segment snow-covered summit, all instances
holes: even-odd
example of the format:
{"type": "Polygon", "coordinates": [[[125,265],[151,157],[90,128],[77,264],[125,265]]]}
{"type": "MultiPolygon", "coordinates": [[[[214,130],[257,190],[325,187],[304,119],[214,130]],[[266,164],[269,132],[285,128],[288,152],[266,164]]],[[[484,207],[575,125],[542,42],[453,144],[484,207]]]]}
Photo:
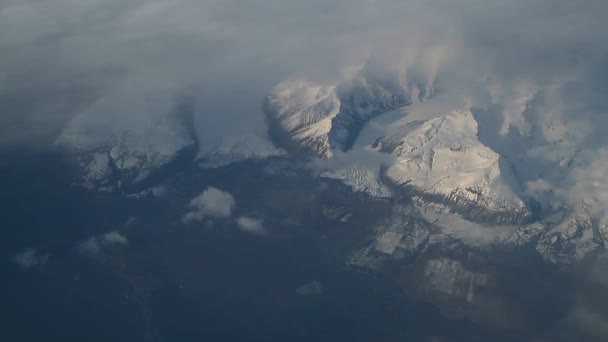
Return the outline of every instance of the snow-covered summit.
{"type": "Polygon", "coordinates": [[[417,121],[409,123],[395,134],[380,139],[372,145],[375,150],[392,154],[396,161],[386,169],[385,177],[395,188],[416,196],[424,201],[442,204],[466,217],[477,220],[485,220],[490,219],[495,222],[504,222],[518,223],[530,219],[532,214],[517,193],[517,184],[509,168],[497,153],[481,143],[478,138],[478,126],[471,112],[466,109],[425,121],[417,121]]]}

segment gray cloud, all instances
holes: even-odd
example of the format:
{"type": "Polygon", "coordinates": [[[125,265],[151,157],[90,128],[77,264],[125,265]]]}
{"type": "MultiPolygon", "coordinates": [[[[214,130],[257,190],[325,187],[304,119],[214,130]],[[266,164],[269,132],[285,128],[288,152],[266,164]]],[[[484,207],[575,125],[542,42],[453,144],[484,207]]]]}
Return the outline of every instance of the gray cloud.
{"type": "Polygon", "coordinates": [[[199,222],[206,218],[227,218],[231,216],[236,204],[232,195],[213,187],[209,187],[199,195],[191,200],[188,206],[190,211],[183,216],[182,221],[184,223],[188,223],[199,222]]]}
{"type": "Polygon", "coordinates": [[[26,250],[18,254],[13,257],[13,262],[23,269],[29,269],[46,264],[50,258],[50,254],[40,254],[35,250],[31,248],[27,248],[26,250]]]}
{"type": "Polygon", "coordinates": [[[109,245],[124,245],[128,242],[127,238],[123,235],[116,231],[113,231],[102,235],[101,239],[102,237],[103,242],[109,245]]]}
{"type": "Polygon", "coordinates": [[[266,235],[267,231],[265,228],[261,219],[252,218],[248,217],[240,217],[235,220],[239,228],[244,231],[253,234],[262,235],[266,235]]]}
{"type": "Polygon", "coordinates": [[[323,286],[316,280],[314,280],[309,283],[300,286],[296,289],[296,293],[299,295],[304,296],[311,296],[318,295],[322,294],[323,290],[323,286]]]}
{"type": "Polygon", "coordinates": [[[98,256],[106,249],[126,245],[128,242],[127,238],[124,235],[117,231],[113,231],[107,233],[91,237],[83,241],[78,244],[78,248],[82,253],[87,254],[94,256],[98,256]]]}
{"type": "Polygon", "coordinates": [[[98,239],[96,237],[92,237],[78,243],[78,247],[79,251],[85,254],[93,255],[97,255],[101,253],[101,246],[98,239]]]}

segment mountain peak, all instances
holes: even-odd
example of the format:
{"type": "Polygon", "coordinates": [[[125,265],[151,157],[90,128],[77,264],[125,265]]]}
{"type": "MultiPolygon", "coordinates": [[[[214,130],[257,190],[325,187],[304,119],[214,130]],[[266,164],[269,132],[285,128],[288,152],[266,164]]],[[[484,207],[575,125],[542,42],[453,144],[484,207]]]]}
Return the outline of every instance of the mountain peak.
{"type": "Polygon", "coordinates": [[[422,201],[442,204],[472,220],[489,220],[506,223],[520,223],[531,219],[532,214],[517,193],[517,184],[506,163],[498,154],[480,142],[478,138],[478,125],[470,111],[465,110],[455,112],[425,121],[417,121],[407,124],[396,134],[382,138],[372,145],[375,150],[392,154],[396,160],[385,172],[386,180],[401,192],[416,196],[422,201]]]}

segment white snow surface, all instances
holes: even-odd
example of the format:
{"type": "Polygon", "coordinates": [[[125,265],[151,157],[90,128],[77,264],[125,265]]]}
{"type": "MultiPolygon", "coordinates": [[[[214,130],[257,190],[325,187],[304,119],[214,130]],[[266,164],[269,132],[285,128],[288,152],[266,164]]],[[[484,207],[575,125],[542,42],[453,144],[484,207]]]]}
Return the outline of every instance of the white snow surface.
{"type": "Polygon", "coordinates": [[[500,246],[519,246],[530,242],[536,237],[543,233],[544,229],[541,224],[521,225],[523,226],[482,224],[468,221],[458,215],[448,212],[437,206],[428,205],[418,207],[419,211],[425,219],[440,229],[441,233],[431,237],[431,242],[439,242],[445,239],[446,237],[457,240],[467,245],[475,247],[500,246]]]}
{"type": "Polygon", "coordinates": [[[382,181],[380,177],[380,171],[379,166],[372,166],[359,164],[355,164],[351,166],[338,169],[325,171],[320,175],[323,177],[339,180],[346,185],[350,187],[353,191],[366,193],[373,197],[388,198],[392,195],[389,189],[382,181]]]}
{"type": "Polygon", "coordinates": [[[453,194],[496,210],[505,210],[526,211],[526,206],[513,190],[517,186],[511,174],[501,168],[499,155],[477,139],[478,129],[477,123],[470,111],[457,111],[444,116],[424,121],[413,122],[401,128],[398,134],[382,138],[373,146],[379,151],[388,152],[396,157],[396,162],[387,169],[387,177],[397,185],[412,187],[422,192],[449,196],[453,194]]]}

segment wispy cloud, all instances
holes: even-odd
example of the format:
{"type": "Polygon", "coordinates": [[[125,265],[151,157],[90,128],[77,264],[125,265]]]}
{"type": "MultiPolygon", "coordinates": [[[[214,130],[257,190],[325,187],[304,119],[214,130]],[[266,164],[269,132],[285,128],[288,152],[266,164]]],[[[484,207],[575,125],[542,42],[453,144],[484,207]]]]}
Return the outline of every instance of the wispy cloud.
{"type": "Polygon", "coordinates": [[[99,235],[93,236],[83,241],[78,244],[78,249],[83,253],[88,254],[93,256],[97,256],[106,250],[119,246],[123,246],[128,244],[128,240],[124,235],[117,231],[112,231],[107,233],[99,235]]]}
{"type": "Polygon", "coordinates": [[[112,231],[112,232],[107,233],[102,236],[102,241],[105,243],[109,245],[123,245],[127,244],[128,241],[125,236],[116,231],[112,231]]]}
{"type": "Polygon", "coordinates": [[[29,269],[46,264],[50,258],[50,254],[39,254],[35,249],[31,248],[27,248],[26,250],[18,254],[13,257],[13,262],[23,269],[29,269]]]}

